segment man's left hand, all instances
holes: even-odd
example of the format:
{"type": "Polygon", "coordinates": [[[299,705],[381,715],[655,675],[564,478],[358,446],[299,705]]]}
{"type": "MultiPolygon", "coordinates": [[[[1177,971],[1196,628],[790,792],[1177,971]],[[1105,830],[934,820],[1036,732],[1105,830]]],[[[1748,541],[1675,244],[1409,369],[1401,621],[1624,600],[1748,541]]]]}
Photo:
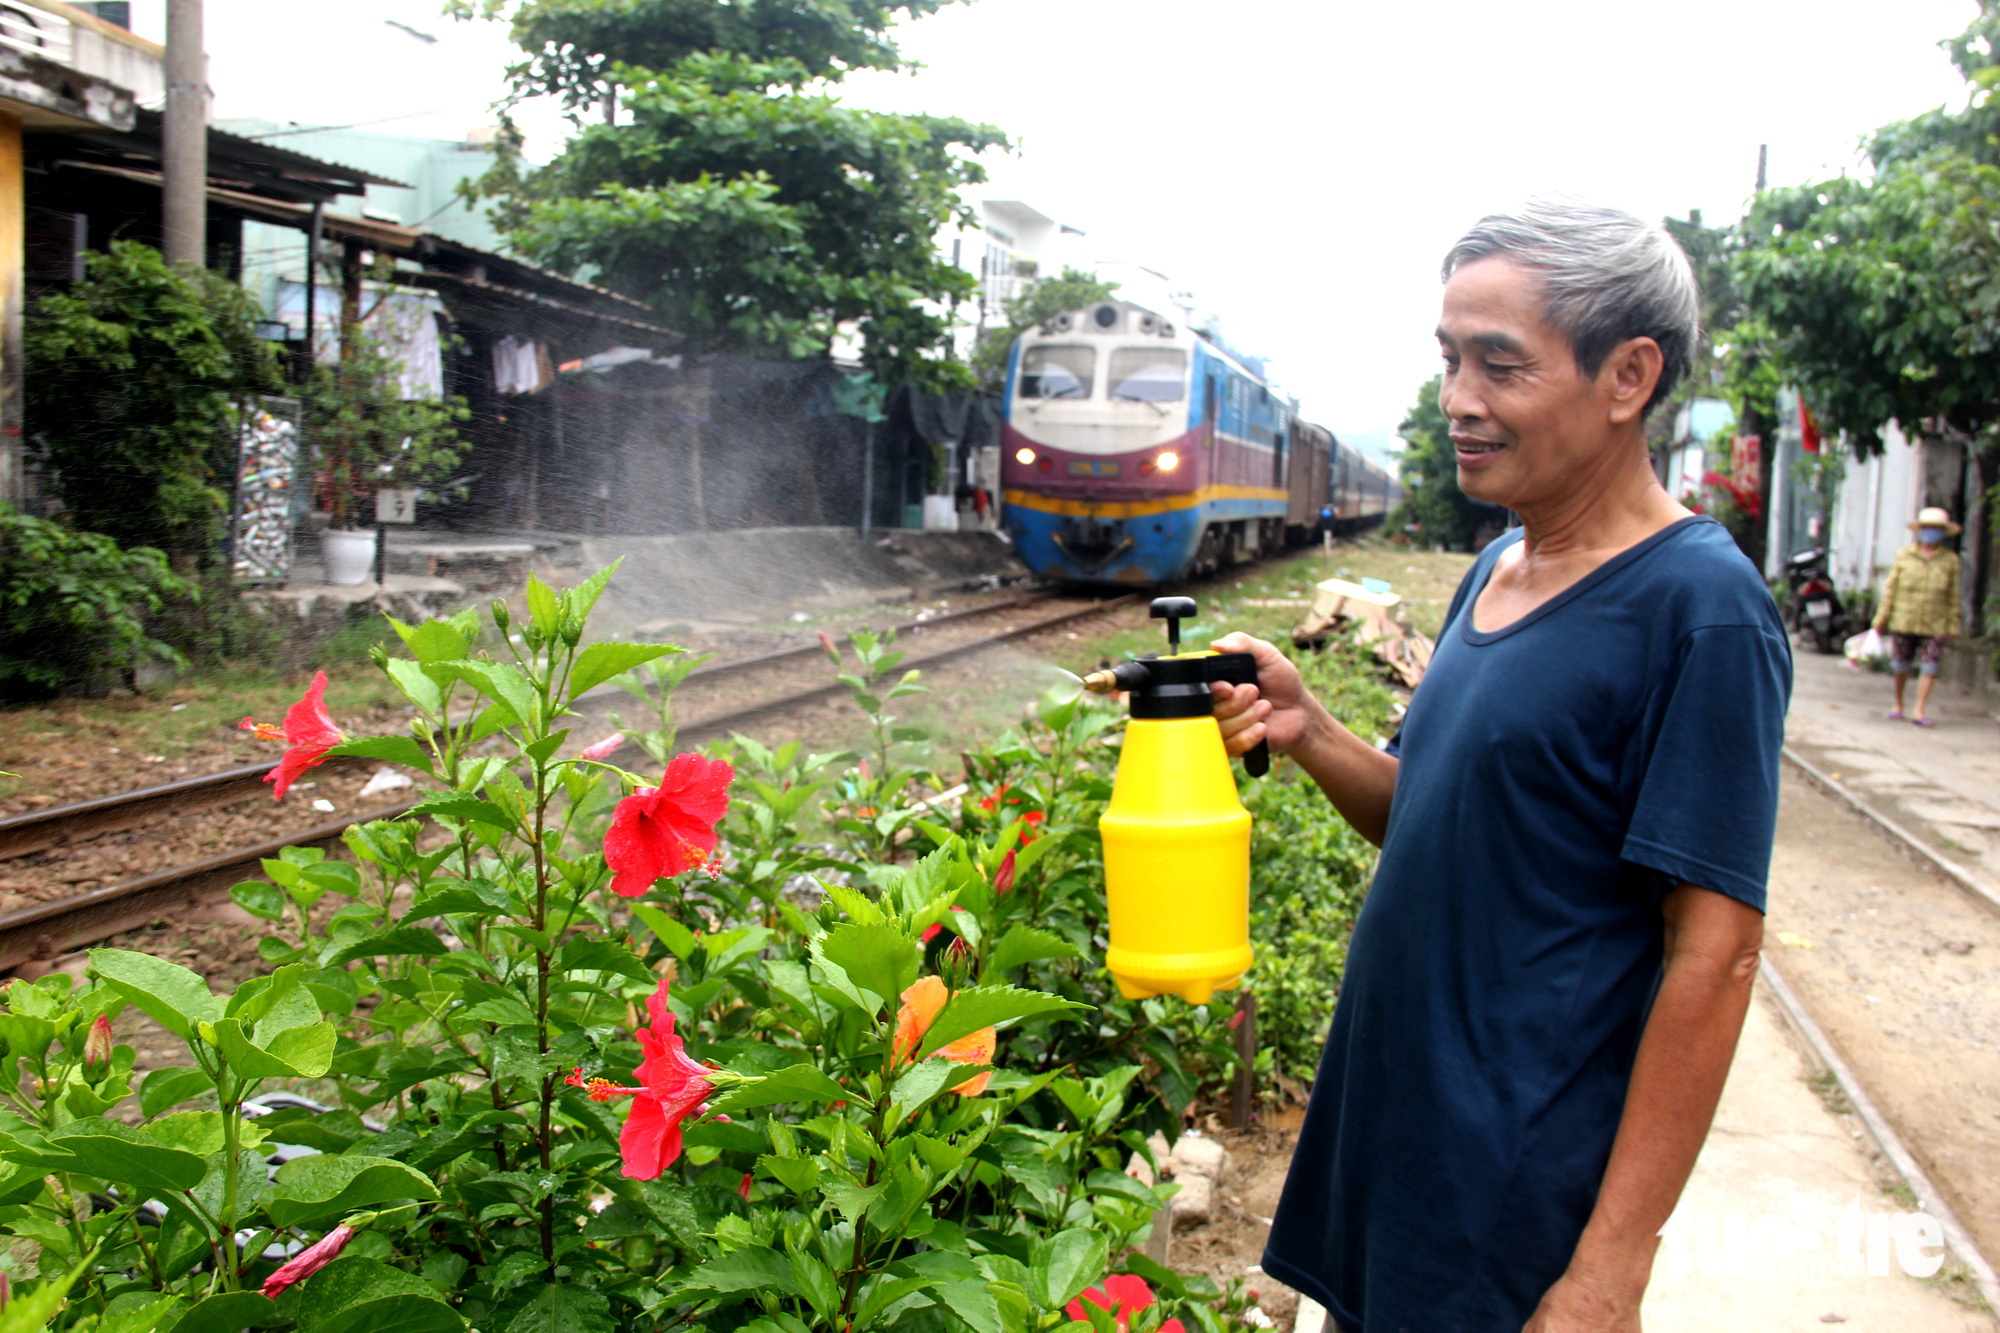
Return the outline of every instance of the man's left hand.
{"type": "Polygon", "coordinates": [[[1590,1282],[1566,1273],[1545,1295],[1523,1329],[1523,1333],[1641,1333],[1639,1301],[1643,1291],[1629,1295],[1614,1291],[1607,1285],[1590,1282]]]}

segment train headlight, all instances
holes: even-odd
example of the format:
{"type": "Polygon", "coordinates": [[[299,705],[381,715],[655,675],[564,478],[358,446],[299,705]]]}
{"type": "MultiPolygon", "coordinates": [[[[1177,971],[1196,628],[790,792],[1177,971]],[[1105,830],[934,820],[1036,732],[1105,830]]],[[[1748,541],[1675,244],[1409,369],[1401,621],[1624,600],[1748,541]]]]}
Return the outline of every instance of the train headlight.
{"type": "Polygon", "coordinates": [[[1164,472],[1174,471],[1180,461],[1178,454],[1170,450],[1161,452],[1157,457],[1157,467],[1164,472]]]}
{"type": "Polygon", "coordinates": [[[1015,457],[1018,463],[1025,466],[1033,464],[1036,457],[1035,451],[1031,448],[1025,446],[1017,450],[1015,457]]]}

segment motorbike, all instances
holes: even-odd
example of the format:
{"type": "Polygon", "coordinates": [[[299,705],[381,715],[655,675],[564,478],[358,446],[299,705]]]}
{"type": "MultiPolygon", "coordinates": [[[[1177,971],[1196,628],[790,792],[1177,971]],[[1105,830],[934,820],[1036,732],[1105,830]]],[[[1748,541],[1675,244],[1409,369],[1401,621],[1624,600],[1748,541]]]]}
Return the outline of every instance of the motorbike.
{"type": "Polygon", "coordinates": [[[1843,606],[1828,573],[1828,553],[1822,548],[1812,548],[1789,557],[1786,562],[1788,586],[1792,595],[1789,608],[1790,627],[1794,633],[1810,636],[1819,651],[1829,653],[1840,652],[1844,623],[1843,606]]]}

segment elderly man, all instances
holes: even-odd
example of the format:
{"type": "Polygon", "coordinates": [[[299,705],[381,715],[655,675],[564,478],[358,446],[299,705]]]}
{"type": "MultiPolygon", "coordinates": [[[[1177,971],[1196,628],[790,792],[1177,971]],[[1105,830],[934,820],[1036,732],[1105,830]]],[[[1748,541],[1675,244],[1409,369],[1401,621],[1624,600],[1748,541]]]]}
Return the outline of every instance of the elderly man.
{"type": "Polygon", "coordinates": [[[1516,512],[1523,525],[1483,551],[1454,597],[1431,665],[1394,742],[1381,752],[1334,721],[1270,644],[1233,634],[1216,646],[1256,653],[1263,688],[1216,685],[1218,718],[1235,753],[1264,740],[1302,765],[1344,817],[1383,851],[1355,931],[1342,990],[1263,1268],[1325,1304],[1343,1333],[1635,1332],[1657,1242],[1702,1145],[1740,1032],[1757,963],[1790,674],[1789,646],[1770,595],[1719,524],[1690,513],[1663,490],[1650,467],[1643,420],[1686,372],[1697,335],[1697,290],[1686,258],[1664,232],[1616,210],[1545,201],[1481,221],[1449,251],[1438,336],[1445,368],[1441,397],[1465,493],[1516,512]]]}

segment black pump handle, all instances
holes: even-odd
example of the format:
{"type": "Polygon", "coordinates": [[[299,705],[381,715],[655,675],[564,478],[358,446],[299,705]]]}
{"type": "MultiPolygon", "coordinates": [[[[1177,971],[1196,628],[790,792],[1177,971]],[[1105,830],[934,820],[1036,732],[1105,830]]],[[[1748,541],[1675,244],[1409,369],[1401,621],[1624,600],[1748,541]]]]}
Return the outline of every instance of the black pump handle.
{"type": "Polygon", "coordinates": [[[1168,636],[1171,656],[1179,653],[1180,633],[1179,624],[1182,619],[1192,619],[1197,613],[1196,602],[1190,597],[1159,597],[1150,602],[1150,614],[1153,619],[1168,619],[1168,636]]]}
{"type": "MultiPolygon", "coordinates": [[[[1209,681],[1222,681],[1237,685],[1258,685],[1259,681],[1254,654],[1246,652],[1221,653],[1207,660],[1209,681]]],[[[1270,769],[1270,753],[1267,741],[1261,741],[1242,756],[1246,772],[1253,777],[1264,777],[1270,769]]]]}

